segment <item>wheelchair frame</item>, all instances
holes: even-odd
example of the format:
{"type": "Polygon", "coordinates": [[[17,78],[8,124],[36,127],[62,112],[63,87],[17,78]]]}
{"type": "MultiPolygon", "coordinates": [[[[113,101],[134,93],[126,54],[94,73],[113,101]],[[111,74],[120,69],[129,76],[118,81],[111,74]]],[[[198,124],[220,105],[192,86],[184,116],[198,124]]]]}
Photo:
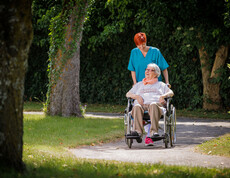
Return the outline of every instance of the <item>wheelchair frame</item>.
{"type": "MultiPolygon", "coordinates": [[[[165,148],[169,148],[169,144],[172,148],[176,142],[176,111],[175,107],[171,103],[172,98],[170,97],[165,99],[167,103],[166,106],[166,113],[165,111],[163,115],[164,123],[164,133],[160,136],[151,140],[155,141],[163,140],[164,145],[165,143],[165,148]]],[[[125,139],[125,141],[129,148],[131,148],[132,147],[133,139],[140,139],[140,137],[136,136],[131,136],[130,134],[132,130],[133,132],[133,124],[134,120],[131,115],[131,112],[133,105],[134,100],[130,98],[128,98],[128,102],[127,107],[125,110],[124,119],[125,139]]],[[[143,119],[146,123],[145,125],[149,123],[151,123],[149,115],[145,112],[143,119]]]]}

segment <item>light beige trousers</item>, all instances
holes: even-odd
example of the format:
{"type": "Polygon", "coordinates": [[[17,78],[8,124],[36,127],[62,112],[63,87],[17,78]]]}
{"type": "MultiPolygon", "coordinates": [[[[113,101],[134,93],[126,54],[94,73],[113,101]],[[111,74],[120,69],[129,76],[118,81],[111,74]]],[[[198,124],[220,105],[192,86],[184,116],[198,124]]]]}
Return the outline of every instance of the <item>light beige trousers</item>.
{"type": "Polygon", "coordinates": [[[162,107],[163,106],[159,103],[153,103],[149,105],[144,104],[142,107],[140,104],[136,104],[133,108],[131,112],[132,117],[133,115],[134,121],[134,131],[135,131],[142,135],[143,133],[143,119],[144,111],[148,111],[149,117],[150,115],[151,124],[150,133],[152,137],[153,133],[158,133],[159,121],[163,113],[160,107],[162,107]]]}

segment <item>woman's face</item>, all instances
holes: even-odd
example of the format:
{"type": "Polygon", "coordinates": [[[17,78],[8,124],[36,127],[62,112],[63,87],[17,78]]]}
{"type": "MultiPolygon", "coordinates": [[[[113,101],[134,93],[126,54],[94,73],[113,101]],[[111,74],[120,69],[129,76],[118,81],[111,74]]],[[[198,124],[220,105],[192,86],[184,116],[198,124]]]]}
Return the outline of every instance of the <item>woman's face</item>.
{"type": "Polygon", "coordinates": [[[152,67],[147,67],[145,70],[145,76],[148,80],[149,79],[157,78],[157,74],[155,73],[155,69],[152,67]]]}
{"type": "Polygon", "coordinates": [[[146,46],[146,43],[142,43],[141,45],[137,45],[137,48],[141,50],[144,50],[146,46]]]}

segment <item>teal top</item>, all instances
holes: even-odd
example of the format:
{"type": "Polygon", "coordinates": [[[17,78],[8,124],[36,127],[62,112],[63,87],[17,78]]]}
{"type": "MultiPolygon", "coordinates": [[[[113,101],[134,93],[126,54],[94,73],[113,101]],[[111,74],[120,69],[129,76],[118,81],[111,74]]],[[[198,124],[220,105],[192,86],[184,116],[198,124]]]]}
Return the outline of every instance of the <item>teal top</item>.
{"type": "MultiPolygon", "coordinates": [[[[145,69],[146,69],[148,64],[150,63],[154,63],[158,65],[161,71],[162,71],[168,68],[169,66],[165,59],[161,53],[159,49],[150,46],[150,47],[146,55],[146,57],[144,57],[142,53],[138,48],[134,48],[131,52],[130,58],[128,66],[128,70],[137,72],[136,73],[136,78],[137,82],[139,82],[143,80],[144,77],[145,79],[145,69]]],[[[162,80],[161,74],[158,79],[159,81],[163,81],[162,80]]]]}

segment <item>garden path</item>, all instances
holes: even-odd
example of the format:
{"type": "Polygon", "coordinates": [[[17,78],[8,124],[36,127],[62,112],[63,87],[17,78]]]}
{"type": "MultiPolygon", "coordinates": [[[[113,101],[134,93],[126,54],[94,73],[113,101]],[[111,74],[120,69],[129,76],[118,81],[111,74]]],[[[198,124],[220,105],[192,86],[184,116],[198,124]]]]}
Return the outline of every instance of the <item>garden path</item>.
{"type": "Polygon", "coordinates": [[[160,163],[168,165],[175,165],[198,166],[205,167],[230,168],[230,158],[226,157],[209,155],[202,154],[195,151],[195,146],[213,138],[217,137],[230,132],[230,121],[222,120],[209,119],[187,118],[177,118],[177,142],[175,146],[176,147],[165,149],[162,141],[155,142],[153,146],[145,147],[144,142],[140,143],[134,142],[131,149],[129,149],[124,140],[124,139],[111,143],[93,146],[85,146],[70,150],[75,156],[79,158],[96,159],[113,160],[126,162],[155,163],[160,163]]]}

